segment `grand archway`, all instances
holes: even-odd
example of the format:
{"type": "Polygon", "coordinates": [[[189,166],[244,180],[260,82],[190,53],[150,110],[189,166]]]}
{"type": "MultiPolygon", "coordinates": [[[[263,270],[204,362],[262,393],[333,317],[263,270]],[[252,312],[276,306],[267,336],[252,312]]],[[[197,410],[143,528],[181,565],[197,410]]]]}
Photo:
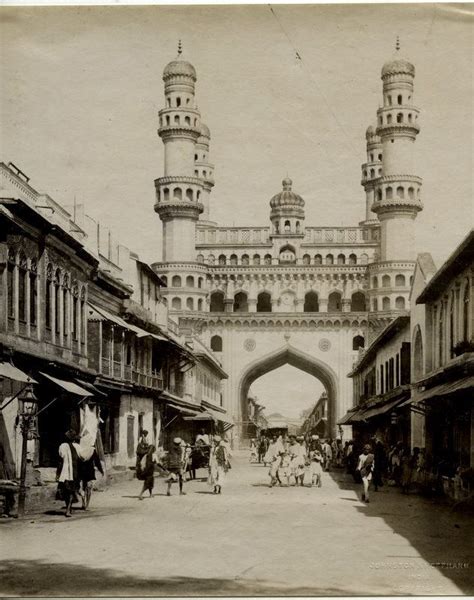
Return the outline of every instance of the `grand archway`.
{"type": "MultiPolygon", "coordinates": [[[[283,365],[288,364],[317,378],[323,385],[328,396],[328,430],[333,438],[336,434],[336,411],[338,388],[336,374],[328,365],[314,357],[290,345],[287,345],[262,357],[249,365],[242,375],[239,385],[239,396],[240,424],[248,421],[248,406],[247,397],[252,383],[265,374],[277,369],[283,365]]],[[[241,437],[244,432],[240,431],[241,437]]]]}

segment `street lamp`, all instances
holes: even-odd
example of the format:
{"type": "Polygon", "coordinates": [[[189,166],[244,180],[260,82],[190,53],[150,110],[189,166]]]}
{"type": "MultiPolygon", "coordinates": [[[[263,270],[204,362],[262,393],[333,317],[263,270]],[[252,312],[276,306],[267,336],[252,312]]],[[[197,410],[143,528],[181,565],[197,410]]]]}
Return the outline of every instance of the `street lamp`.
{"type": "Polygon", "coordinates": [[[25,510],[26,488],[27,447],[28,439],[32,439],[35,435],[35,430],[33,426],[36,415],[38,401],[34,393],[32,384],[28,384],[19,397],[19,410],[18,408],[19,423],[22,435],[21,465],[20,474],[20,481],[18,501],[18,515],[23,517],[25,510]]]}

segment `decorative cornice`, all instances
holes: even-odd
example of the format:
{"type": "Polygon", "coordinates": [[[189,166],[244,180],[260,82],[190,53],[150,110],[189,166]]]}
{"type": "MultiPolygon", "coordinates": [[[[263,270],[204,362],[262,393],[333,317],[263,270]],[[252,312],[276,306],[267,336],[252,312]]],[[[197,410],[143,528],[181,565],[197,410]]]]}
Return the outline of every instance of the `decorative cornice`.
{"type": "Polygon", "coordinates": [[[204,208],[203,204],[195,202],[177,201],[172,201],[170,202],[157,202],[154,206],[154,210],[159,214],[162,221],[167,221],[174,218],[186,218],[196,220],[199,218],[199,214],[203,212],[204,208]]]}
{"type": "Polygon", "coordinates": [[[158,188],[159,186],[168,185],[174,183],[187,183],[192,185],[203,186],[203,180],[199,177],[180,175],[182,176],[168,176],[162,177],[155,179],[154,184],[155,182],[155,188],[158,188]]]}
{"type": "Polygon", "coordinates": [[[196,141],[199,136],[199,128],[192,126],[186,126],[182,125],[180,126],[170,125],[168,126],[162,126],[157,130],[158,134],[163,140],[165,142],[170,139],[175,138],[189,139],[194,142],[196,141]]]}
{"type": "Polygon", "coordinates": [[[377,214],[382,214],[392,212],[398,212],[398,211],[410,213],[416,213],[424,209],[421,201],[405,199],[395,198],[391,200],[374,201],[371,210],[377,214]]]}

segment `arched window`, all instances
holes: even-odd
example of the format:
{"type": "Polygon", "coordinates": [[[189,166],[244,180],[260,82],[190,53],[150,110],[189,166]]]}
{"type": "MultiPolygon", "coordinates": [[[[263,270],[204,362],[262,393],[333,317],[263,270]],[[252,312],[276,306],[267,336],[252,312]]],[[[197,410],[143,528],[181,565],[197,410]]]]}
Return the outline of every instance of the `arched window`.
{"type": "Polygon", "coordinates": [[[234,312],[248,312],[248,303],[247,294],[244,292],[238,292],[234,297],[234,312]]]}
{"type": "Polygon", "coordinates": [[[397,197],[401,199],[405,198],[404,197],[404,188],[402,186],[398,186],[400,187],[397,187],[397,197]]]}
{"type": "Polygon", "coordinates": [[[210,346],[211,344],[211,350],[215,352],[222,352],[223,346],[223,344],[222,337],[218,335],[215,335],[211,337],[211,341],[210,346]]]}
{"type": "Polygon", "coordinates": [[[415,194],[414,189],[413,187],[409,187],[408,190],[408,196],[410,200],[416,199],[415,198],[415,194]]]}
{"type": "Polygon", "coordinates": [[[73,340],[78,341],[78,324],[79,320],[78,309],[78,296],[79,292],[77,286],[74,286],[71,291],[72,297],[72,334],[73,340]]]}
{"type": "Polygon", "coordinates": [[[390,299],[389,297],[385,297],[383,298],[382,299],[382,310],[386,311],[390,310],[390,299]]]}
{"type": "Polygon", "coordinates": [[[322,265],[323,260],[322,259],[322,255],[318,254],[314,256],[314,264],[317,265],[322,265]]]}
{"type": "Polygon", "coordinates": [[[390,95],[388,95],[388,103],[391,107],[392,103],[392,96],[390,95]]]}
{"type": "Polygon", "coordinates": [[[350,265],[356,265],[357,263],[357,256],[354,254],[350,254],[349,257],[348,261],[350,265]]]}
{"type": "Polygon", "coordinates": [[[402,123],[403,121],[403,115],[402,113],[398,113],[397,116],[397,123],[402,123]]]}
{"type": "Polygon", "coordinates": [[[272,263],[272,256],[270,254],[266,254],[264,257],[264,264],[267,265],[271,265],[272,263]]]}
{"type": "Polygon", "coordinates": [[[345,255],[341,254],[339,254],[337,258],[337,264],[340,265],[344,265],[345,263],[345,255]]]}
{"type": "Polygon", "coordinates": [[[69,315],[69,276],[66,274],[63,279],[62,292],[63,298],[62,302],[63,314],[63,331],[64,337],[68,335],[70,330],[69,315]]]}
{"type": "Polygon", "coordinates": [[[200,199],[201,192],[198,190],[196,195],[197,199],[198,202],[200,199]]]}
{"type": "Polygon", "coordinates": [[[334,256],[332,254],[328,254],[326,257],[325,262],[326,265],[333,265],[334,263],[334,256]]]}
{"type": "Polygon", "coordinates": [[[30,263],[29,277],[30,281],[30,325],[37,325],[37,305],[38,293],[37,284],[38,280],[37,271],[37,263],[35,259],[32,259],[30,263]]]}
{"type": "Polygon", "coordinates": [[[378,154],[378,160],[381,161],[382,161],[382,154],[378,154]]]}
{"type": "Polygon", "coordinates": [[[284,224],[284,229],[285,233],[290,233],[291,228],[290,225],[290,221],[288,220],[286,220],[284,224]]]}
{"type": "Polygon", "coordinates": [[[379,299],[375,298],[373,300],[373,310],[374,312],[378,311],[378,300],[379,299]]]}
{"type": "Polygon", "coordinates": [[[377,189],[377,199],[378,201],[382,201],[382,191],[381,189],[377,189]]]}
{"type": "Polygon", "coordinates": [[[250,264],[249,255],[245,254],[243,254],[241,258],[241,264],[245,266],[249,265],[250,264]]]}
{"type": "Polygon", "coordinates": [[[387,116],[387,124],[391,124],[392,122],[392,116],[393,115],[389,114],[387,116]]]}
{"type": "Polygon", "coordinates": [[[364,253],[363,253],[360,258],[360,260],[362,265],[366,265],[368,262],[368,255],[364,253]]]}
{"type": "Polygon", "coordinates": [[[319,312],[319,301],[317,293],[313,291],[311,291],[305,294],[304,307],[304,312],[319,312]]]}
{"type": "Polygon", "coordinates": [[[202,311],[203,309],[203,299],[201,298],[199,299],[198,300],[197,307],[198,311],[202,311]]]}
{"type": "Polygon", "coordinates": [[[46,280],[45,315],[45,322],[47,330],[52,328],[52,306],[53,268],[51,264],[49,263],[46,270],[46,280]]]}
{"type": "Polygon", "coordinates": [[[230,257],[230,265],[232,265],[234,266],[238,264],[238,259],[237,255],[233,254],[230,257]]]}
{"type": "Polygon", "coordinates": [[[405,308],[405,298],[401,296],[395,298],[395,308],[399,310],[404,310],[405,308]]]}
{"type": "Polygon", "coordinates": [[[174,188],[173,193],[174,200],[181,201],[182,199],[182,192],[181,188],[174,188]]]}
{"type": "Polygon", "coordinates": [[[181,277],[178,275],[174,275],[172,278],[172,287],[181,287],[182,283],[181,277]]]}
{"type": "Polygon", "coordinates": [[[185,116],[185,125],[190,126],[191,124],[191,120],[189,116],[185,116]]]}
{"type": "Polygon", "coordinates": [[[438,333],[439,349],[439,366],[443,365],[444,355],[444,308],[443,303],[441,303],[439,313],[438,333]]]}
{"type": "Polygon", "coordinates": [[[296,261],[296,255],[294,247],[289,245],[286,245],[280,249],[279,258],[280,263],[295,263],[296,261]]]}
{"type": "Polygon", "coordinates": [[[360,292],[354,292],[356,293],[352,294],[351,301],[351,311],[354,312],[362,312],[366,311],[366,299],[364,293],[360,292]]]}
{"type": "Polygon", "coordinates": [[[169,201],[169,194],[170,196],[169,188],[164,188],[163,191],[163,199],[165,202],[169,201]]]}
{"type": "Polygon", "coordinates": [[[370,177],[371,179],[375,178],[375,169],[371,169],[370,172],[370,177]]]}
{"type": "Polygon", "coordinates": [[[179,125],[180,121],[180,119],[178,115],[175,115],[174,118],[174,123],[179,125]]]}
{"type": "Polygon", "coordinates": [[[341,310],[341,295],[339,292],[335,291],[330,294],[329,293],[328,302],[328,312],[340,312],[341,310]]]}
{"type": "Polygon", "coordinates": [[[58,268],[55,273],[53,282],[54,292],[55,309],[54,313],[55,325],[55,333],[58,334],[60,333],[60,320],[61,316],[60,307],[60,297],[61,293],[60,282],[61,274],[58,268]]]}
{"type": "Polygon", "coordinates": [[[220,254],[218,260],[218,264],[221,266],[225,266],[226,264],[226,256],[222,254],[220,254]]]}
{"type": "Polygon", "coordinates": [[[262,293],[258,294],[257,301],[257,306],[256,308],[257,312],[272,312],[271,297],[271,295],[267,292],[260,292],[262,293]]]}
{"type": "Polygon", "coordinates": [[[399,287],[404,287],[406,283],[406,280],[404,275],[402,274],[397,274],[395,278],[395,285],[399,287]]]}
{"type": "Polygon", "coordinates": [[[180,97],[176,97],[176,106],[179,107],[181,106],[181,99],[180,97]]]}
{"type": "Polygon", "coordinates": [[[15,279],[16,259],[15,252],[11,249],[8,250],[7,279],[7,283],[8,305],[7,310],[9,319],[15,319],[15,306],[16,302],[15,293],[15,279]]]}
{"type": "Polygon", "coordinates": [[[393,188],[391,187],[387,187],[386,190],[386,198],[387,200],[391,200],[393,197],[393,188]]]}
{"type": "Polygon", "coordinates": [[[455,294],[454,289],[451,293],[450,304],[450,324],[449,328],[450,338],[450,354],[452,358],[454,355],[453,349],[455,345],[456,341],[455,328],[455,294]]]}
{"type": "Polygon", "coordinates": [[[202,288],[203,286],[203,279],[204,278],[200,277],[198,279],[198,288],[202,288]]]}
{"type": "Polygon", "coordinates": [[[352,343],[352,350],[355,351],[359,350],[360,348],[364,348],[365,344],[365,341],[363,336],[358,335],[353,338],[352,343]]]}
{"type": "Polygon", "coordinates": [[[27,313],[27,288],[28,268],[26,254],[21,250],[19,254],[18,269],[18,314],[20,322],[26,322],[27,313]]]}
{"type": "Polygon", "coordinates": [[[261,259],[260,260],[260,255],[256,254],[253,257],[253,265],[260,265],[261,259]]]}
{"type": "Polygon", "coordinates": [[[296,228],[296,233],[299,234],[300,232],[300,223],[301,222],[297,221],[295,226],[296,228]]]}
{"type": "Polygon", "coordinates": [[[168,280],[166,275],[161,275],[161,278],[163,282],[165,287],[167,287],[168,283],[167,284],[168,280]]]}
{"type": "Polygon", "coordinates": [[[213,265],[215,264],[215,256],[212,254],[211,253],[208,257],[208,264],[213,265]]]}
{"type": "Polygon", "coordinates": [[[304,265],[309,265],[311,261],[310,255],[308,254],[304,254],[302,258],[302,261],[304,265]]]}
{"type": "Polygon", "coordinates": [[[469,341],[469,319],[471,318],[470,313],[470,284],[469,280],[466,280],[464,291],[463,304],[463,341],[469,341]]]}
{"type": "Polygon", "coordinates": [[[190,287],[193,288],[194,286],[194,277],[192,276],[187,276],[186,279],[186,287],[190,287]]]}
{"type": "Polygon", "coordinates": [[[193,190],[191,188],[187,188],[189,189],[186,189],[186,197],[187,201],[193,202],[193,190]]]}
{"type": "Polygon", "coordinates": [[[378,280],[376,276],[375,275],[372,279],[372,287],[374,288],[378,288],[378,280]]]}
{"type": "Polygon", "coordinates": [[[190,297],[186,299],[186,308],[189,310],[194,310],[194,299],[191,297],[190,297]]]}
{"type": "Polygon", "coordinates": [[[424,368],[423,343],[421,331],[418,325],[414,336],[413,353],[414,382],[421,380],[424,374],[424,368]]]}
{"type": "Polygon", "coordinates": [[[166,125],[169,126],[170,124],[170,117],[168,114],[166,117],[166,125]]]}
{"type": "Polygon", "coordinates": [[[181,310],[181,299],[177,297],[176,297],[172,299],[172,309],[175,310],[181,310]]]}
{"type": "Polygon", "coordinates": [[[388,275],[383,275],[382,280],[382,287],[390,287],[391,283],[390,276],[388,275]]]}
{"type": "Polygon", "coordinates": [[[211,293],[210,298],[210,312],[224,312],[225,308],[224,303],[224,294],[221,290],[216,290],[211,293]]]}
{"type": "Polygon", "coordinates": [[[198,263],[204,263],[204,256],[202,254],[198,254],[196,258],[198,263]]]}

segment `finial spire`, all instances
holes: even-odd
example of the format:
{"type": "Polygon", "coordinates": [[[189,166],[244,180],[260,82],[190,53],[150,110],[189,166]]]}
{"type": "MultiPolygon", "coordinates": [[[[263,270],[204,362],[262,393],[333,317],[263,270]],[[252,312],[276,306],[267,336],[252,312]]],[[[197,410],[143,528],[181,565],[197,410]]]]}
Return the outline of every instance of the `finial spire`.
{"type": "Polygon", "coordinates": [[[182,52],[182,43],[181,39],[179,39],[178,44],[178,56],[181,56],[182,52]]]}
{"type": "Polygon", "coordinates": [[[399,36],[397,36],[396,41],[396,51],[399,51],[400,49],[400,40],[399,36]]]}

